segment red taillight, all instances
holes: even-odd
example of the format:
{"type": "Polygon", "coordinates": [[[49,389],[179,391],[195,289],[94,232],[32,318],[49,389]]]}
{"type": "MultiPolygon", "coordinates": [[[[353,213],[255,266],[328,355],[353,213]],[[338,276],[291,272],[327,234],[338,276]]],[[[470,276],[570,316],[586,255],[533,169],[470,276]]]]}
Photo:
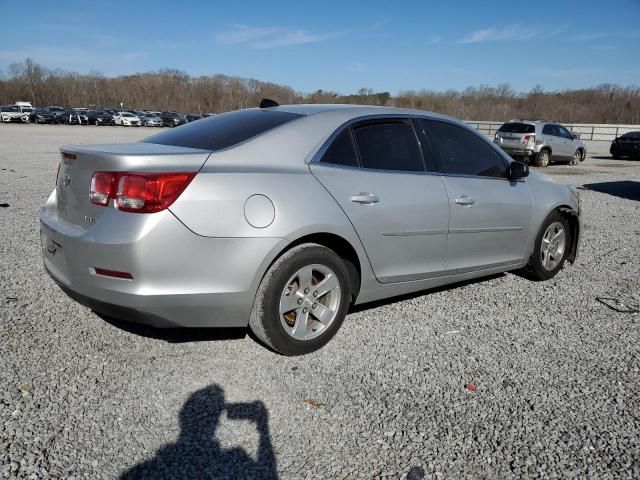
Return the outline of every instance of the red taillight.
{"type": "Polygon", "coordinates": [[[97,205],[104,206],[108,205],[110,199],[114,197],[113,193],[115,185],[116,174],[111,172],[97,172],[93,174],[91,181],[90,201],[97,205]]]}
{"type": "Polygon", "coordinates": [[[535,140],[535,135],[526,135],[522,138],[521,142],[527,144],[525,143],[534,142],[535,140]]]}
{"type": "Polygon", "coordinates": [[[106,206],[111,198],[115,199],[115,207],[122,211],[144,213],[152,213],[162,211],[170,206],[184,190],[195,176],[194,172],[174,172],[158,173],[136,172],[95,172],[92,178],[90,198],[92,202],[98,205],[106,206]]]}

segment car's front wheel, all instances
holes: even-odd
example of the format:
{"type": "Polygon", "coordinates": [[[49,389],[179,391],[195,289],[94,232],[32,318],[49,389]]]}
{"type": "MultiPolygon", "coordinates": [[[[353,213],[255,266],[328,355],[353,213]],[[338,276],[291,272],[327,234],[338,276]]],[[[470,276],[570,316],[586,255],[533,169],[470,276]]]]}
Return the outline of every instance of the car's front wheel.
{"type": "Polygon", "coordinates": [[[533,280],[547,280],[553,278],[563,266],[564,262],[569,251],[571,236],[570,228],[568,220],[559,212],[556,211],[547,217],[540,230],[537,236],[533,253],[527,266],[527,271],[533,280]]]}
{"type": "Polygon", "coordinates": [[[295,247],[283,254],[268,270],[263,279],[256,295],[249,323],[251,329],[259,340],[279,353],[286,355],[300,355],[310,353],[324,346],[335,334],[346,316],[351,299],[351,290],[349,272],[345,263],[335,252],[318,244],[306,243],[295,247]]]}

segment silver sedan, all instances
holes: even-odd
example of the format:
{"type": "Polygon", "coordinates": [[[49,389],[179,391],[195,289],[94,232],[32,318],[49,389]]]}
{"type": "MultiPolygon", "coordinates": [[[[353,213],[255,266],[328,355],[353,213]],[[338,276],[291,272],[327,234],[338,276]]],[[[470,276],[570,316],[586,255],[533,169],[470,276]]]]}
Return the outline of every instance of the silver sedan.
{"type": "Polygon", "coordinates": [[[424,111],[340,105],[296,105],[242,110],[214,116],[130,144],[63,146],[56,187],[41,212],[41,243],[46,270],[68,295],[102,314],[161,327],[249,327],[264,344],[285,355],[305,354],[323,346],[336,334],[350,306],[511,270],[520,270],[536,281],[554,277],[566,261],[575,261],[581,229],[579,196],[575,190],[556,183],[513,160],[484,137],[461,122],[424,111]]]}

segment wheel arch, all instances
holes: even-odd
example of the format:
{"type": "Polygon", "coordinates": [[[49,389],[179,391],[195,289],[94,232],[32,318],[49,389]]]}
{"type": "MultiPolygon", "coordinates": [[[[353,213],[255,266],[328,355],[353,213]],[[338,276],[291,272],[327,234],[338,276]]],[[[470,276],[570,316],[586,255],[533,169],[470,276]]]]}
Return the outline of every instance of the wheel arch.
{"type": "Polygon", "coordinates": [[[578,245],[580,234],[580,223],[578,213],[570,205],[559,205],[550,214],[554,212],[559,212],[568,221],[570,229],[570,249],[566,259],[573,264],[577,256],[578,245]]]}
{"type": "Polygon", "coordinates": [[[281,247],[273,257],[262,273],[260,281],[275,262],[288,251],[299,245],[307,243],[314,243],[326,247],[333,251],[344,260],[350,277],[352,302],[359,296],[362,280],[362,270],[363,266],[362,261],[355,247],[345,238],[339,234],[327,232],[315,232],[304,234],[292,240],[283,247],[281,247]]]}

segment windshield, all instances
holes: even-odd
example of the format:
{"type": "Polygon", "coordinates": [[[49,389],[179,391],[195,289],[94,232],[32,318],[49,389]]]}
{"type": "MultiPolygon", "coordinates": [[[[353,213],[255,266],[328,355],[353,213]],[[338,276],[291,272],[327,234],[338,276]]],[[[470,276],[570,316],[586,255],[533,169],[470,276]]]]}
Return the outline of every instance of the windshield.
{"type": "Polygon", "coordinates": [[[132,117],[135,116],[130,113],[126,112],[121,112],[121,116],[124,117],[132,117]]]}
{"type": "Polygon", "coordinates": [[[230,112],[213,117],[209,117],[198,122],[189,123],[180,127],[146,138],[142,142],[186,147],[216,151],[238,144],[267,131],[301,117],[303,115],[287,112],[257,109],[249,109],[230,112]]]}
{"type": "Polygon", "coordinates": [[[520,123],[516,122],[513,122],[504,124],[500,127],[499,132],[512,133],[535,133],[535,126],[531,124],[520,123]]]}
{"type": "Polygon", "coordinates": [[[2,111],[9,112],[17,112],[19,111],[18,107],[8,106],[4,106],[6,107],[2,107],[2,111]]]}

